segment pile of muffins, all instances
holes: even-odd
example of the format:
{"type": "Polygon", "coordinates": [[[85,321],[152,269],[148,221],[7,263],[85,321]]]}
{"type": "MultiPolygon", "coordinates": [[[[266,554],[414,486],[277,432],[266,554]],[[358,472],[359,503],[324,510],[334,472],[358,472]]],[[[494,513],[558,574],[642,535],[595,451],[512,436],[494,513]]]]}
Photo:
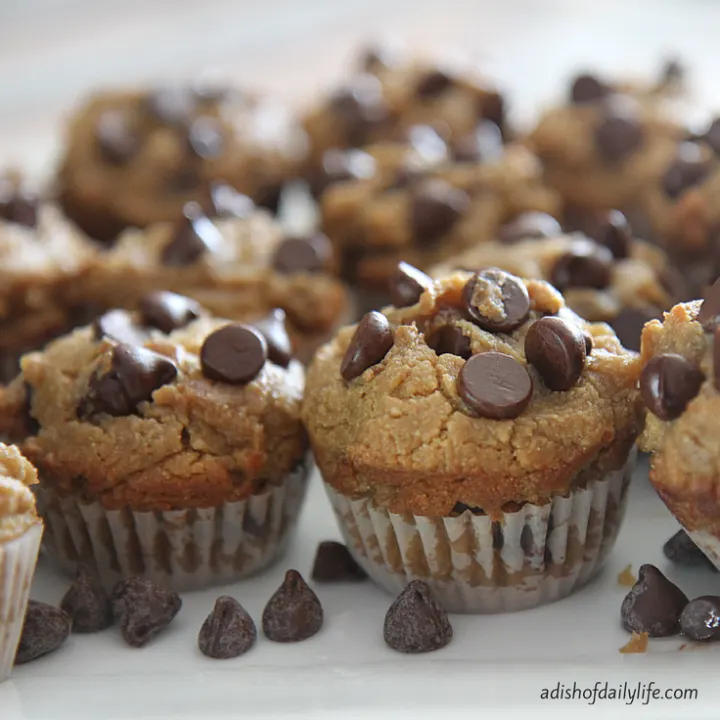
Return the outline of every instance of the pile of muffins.
{"type": "Polygon", "coordinates": [[[135,576],[181,591],[238,580],[271,564],[287,547],[301,507],[313,455],[351,555],[377,584],[395,593],[421,579],[448,612],[498,612],[529,608],[567,596],[597,574],[615,541],[624,513],[638,441],[652,456],[652,479],[661,496],[702,550],[720,567],[720,443],[713,429],[720,405],[720,288],[714,286],[720,257],[720,121],[702,129],[688,127],[677,111],[684,94],[681,67],[669,62],[654,80],[616,83],[586,73],[571,80],[565,101],[547,110],[528,134],[513,127],[504,94],[471,70],[375,48],[364,52],[346,82],[302,114],[243,89],[204,84],[97,92],[76,109],[67,129],[63,159],[45,192],[26,187],[17,171],[0,178],[0,356],[4,384],[0,398],[0,465],[0,647],[0,676],[10,670],[41,536],[48,558],[70,574],[90,570],[104,587],[135,576]],[[275,215],[287,184],[301,179],[319,211],[319,227],[303,236],[288,235],[275,215]]]}

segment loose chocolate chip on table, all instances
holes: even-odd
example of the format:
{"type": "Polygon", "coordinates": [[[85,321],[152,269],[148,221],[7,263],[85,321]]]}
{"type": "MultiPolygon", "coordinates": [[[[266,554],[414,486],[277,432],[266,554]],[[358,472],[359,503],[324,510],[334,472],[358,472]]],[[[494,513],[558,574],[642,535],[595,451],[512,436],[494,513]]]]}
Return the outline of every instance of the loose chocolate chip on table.
{"type": "Polygon", "coordinates": [[[216,157],[222,152],[223,144],[223,130],[221,124],[216,118],[208,116],[203,116],[195,119],[190,125],[188,129],[188,143],[191,150],[199,157],[205,159],[210,159],[216,157]]]}
{"type": "Polygon", "coordinates": [[[530,311],[530,300],[525,283],[516,277],[496,268],[489,268],[475,273],[467,282],[463,291],[463,304],[473,321],[483,329],[493,332],[510,332],[524,323],[530,311]]]}
{"type": "Polygon", "coordinates": [[[422,581],[416,580],[410,582],[389,608],[386,614],[383,631],[385,642],[393,649],[399,652],[414,654],[438,650],[446,646],[452,639],[453,631],[446,611],[437,601],[428,585],[422,581]]]}
{"type": "Polygon", "coordinates": [[[149,93],[146,100],[146,109],[150,115],[161,122],[173,125],[183,124],[187,121],[197,105],[197,96],[190,87],[174,86],[169,86],[165,88],[159,88],[149,93]]]}
{"type": "Polygon", "coordinates": [[[112,351],[110,370],[102,374],[92,376],[89,383],[87,396],[82,399],[78,408],[78,415],[83,418],[103,411],[113,416],[125,416],[136,412],[140,403],[150,401],[155,390],[173,381],[177,375],[177,368],[174,363],[164,356],[143,347],[124,344],[117,344],[112,351]]]}
{"type": "Polygon", "coordinates": [[[270,641],[284,643],[297,642],[310,638],[321,629],[323,622],[323,611],[318,597],[297,571],[288,570],[282,584],[269,600],[263,612],[262,621],[263,632],[270,641]]]}
{"type": "Polygon", "coordinates": [[[660,419],[666,421],[672,420],[681,415],[687,405],[698,393],[704,378],[703,374],[699,368],[682,356],[675,354],[661,354],[651,359],[643,369],[640,379],[640,387],[642,398],[647,408],[660,419]]]}
{"type": "Polygon", "coordinates": [[[286,238],[278,248],[273,259],[273,266],[276,271],[283,274],[290,274],[300,272],[315,273],[325,269],[332,257],[332,249],[329,239],[324,235],[320,233],[305,237],[296,237],[286,238]]]}
{"type": "Polygon", "coordinates": [[[421,247],[428,247],[433,245],[441,239],[455,224],[467,210],[470,204],[470,200],[467,193],[444,180],[438,179],[432,179],[415,186],[411,199],[411,232],[415,242],[421,247]]]}
{"type": "Polygon", "coordinates": [[[127,118],[122,112],[110,110],[103,113],[98,120],[96,130],[97,147],[104,161],[113,165],[125,165],[133,159],[140,149],[140,139],[130,126],[127,118]]]}
{"type": "Polygon", "coordinates": [[[612,278],[613,256],[609,249],[592,241],[578,240],[572,244],[571,249],[559,257],[551,273],[551,281],[554,286],[561,290],[571,287],[584,287],[600,289],[606,288],[610,283],[612,278]]]}
{"type": "Polygon", "coordinates": [[[465,403],[481,417],[499,420],[515,418],[521,414],[530,402],[532,395],[532,381],[525,367],[513,357],[494,351],[473,355],[465,364],[458,375],[457,384],[458,393],[465,403]]]}
{"type": "Polygon", "coordinates": [[[720,279],[717,279],[709,289],[700,306],[697,316],[697,321],[701,323],[706,330],[711,330],[720,325],[720,279]]]}
{"type": "Polygon", "coordinates": [[[482,120],[475,131],[459,138],[453,144],[453,158],[459,162],[491,162],[499,158],[504,152],[503,140],[500,128],[496,123],[490,120],[482,120]]]}
{"type": "Polygon", "coordinates": [[[692,142],[683,142],[678,147],[677,155],[666,171],[662,179],[662,187],[666,195],[672,199],[677,199],[683,192],[700,183],[707,177],[710,172],[712,163],[699,144],[692,142]]]}
{"type": "Polygon", "coordinates": [[[427,345],[434,350],[437,355],[446,354],[452,354],[466,359],[470,358],[472,353],[470,340],[462,331],[458,326],[449,324],[440,326],[429,333],[427,337],[427,345]]]}
{"type": "Polygon", "coordinates": [[[39,198],[35,194],[16,186],[11,180],[0,177],[0,218],[9,222],[32,228],[37,227],[39,198]]]}
{"type": "Polygon", "coordinates": [[[680,616],[680,625],[683,635],[695,641],[707,642],[720,640],[720,596],[701,596],[689,602],[683,610],[680,616]]]}
{"type": "Polygon", "coordinates": [[[576,103],[580,103],[593,102],[604,99],[610,92],[609,88],[600,80],[595,76],[588,74],[581,74],[574,78],[571,84],[570,95],[571,102],[576,103]]]}
{"type": "Polygon", "coordinates": [[[113,614],[110,599],[96,575],[87,569],[81,568],[78,572],[74,581],[62,599],[60,605],[61,609],[69,615],[72,621],[72,633],[95,633],[103,630],[111,625],[113,621],[113,614]]]}
{"type": "Polygon", "coordinates": [[[162,251],[161,259],[164,265],[172,267],[180,267],[191,265],[207,252],[211,252],[223,244],[223,239],[216,226],[204,213],[198,203],[188,203],[183,210],[183,217],[176,225],[169,241],[162,251]]]}
{"type": "Polygon", "coordinates": [[[201,652],[208,657],[215,659],[228,659],[238,657],[246,653],[255,645],[257,634],[255,623],[245,609],[234,598],[227,596],[221,596],[216,600],[213,610],[204,622],[199,632],[198,645],[201,652]]]}
{"type": "Polygon", "coordinates": [[[660,317],[662,313],[658,309],[650,307],[644,308],[635,308],[629,307],[621,310],[616,317],[611,320],[610,323],[622,345],[629,350],[639,351],[641,335],[645,324],[651,320],[660,317]]]}
{"type": "Polygon", "coordinates": [[[569,390],[577,383],[585,367],[586,355],[585,333],[576,325],[557,317],[543,317],[528,328],[524,345],[526,358],[536,369],[549,389],[557,391],[569,390]]]}
{"type": "Polygon", "coordinates": [[[381,313],[377,311],[371,311],[363,316],[357,326],[341,363],[340,374],[348,382],[360,376],[365,370],[381,361],[393,346],[393,333],[387,318],[381,313]]]}
{"type": "Polygon", "coordinates": [[[638,580],[623,601],[621,609],[621,617],[624,628],[630,632],[646,633],[651,637],[667,637],[680,633],[679,618],[688,601],[687,596],[674,584],[667,579],[658,568],[650,564],[645,564],[640,567],[638,580]]]}
{"type": "Polygon", "coordinates": [[[135,324],[132,317],[128,311],[120,309],[115,309],[107,312],[97,318],[92,324],[94,336],[96,340],[107,338],[117,342],[131,344],[141,345],[146,341],[148,337],[146,332],[135,324]]]}
{"type": "Polygon", "coordinates": [[[141,299],[139,308],[142,321],[145,326],[156,328],[165,333],[169,333],[176,329],[184,327],[202,314],[202,307],[198,302],[190,298],[168,291],[156,291],[145,296],[141,299]]]}
{"type": "Polygon", "coordinates": [[[38,601],[30,600],[28,605],[21,637],[15,659],[15,664],[21,664],[29,662],[55,651],[63,644],[70,634],[72,627],[72,619],[68,614],[59,608],[38,601]]]}
{"type": "Polygon", "coordinates": [[[447,90],[454,85],[453,78],[439,68],[428,72],[419,78],[416,87],[416,96],[422,99],[432,99],[442,94],[447,90]]]}
{"type": "Polygon", "coordinates": [[[400,261],[390,281],[390,298],[393,305],[398,308],[410,306],[417,303],[422,293],[432,285],[432,279],[422,271],[406,262],[400,261]]]}
{"type": "Polygon", "coordinates": [[[560,223],[548,213],[533,211],[529,211],[520,214],[502,226],[499,231],[498,239],[505,244],[510,244],[524,240],[557,236],[563,232],[560,223]]]}
{"type": "Polygon", "coordinates": [[[598,214],[588,228],[587,233],[592,239],[609,249],[615,259],[623,259],[629,257],[632,240],[632,232],[629,224],[624,214],[617,210],[610,210],[598,214]]]}
{"type": "Polygon", "coordinates": [[[182,601],[177,593],[162,587],[150,580],[133,577],[118,583],[112,593],[113,610],[115,618],[119,621],[122,634],[128,645],[138,648],[143,647],[169,625],[181,609],[182,601]]]}
{"type": "Polygon", "coordinates": [[[642,147],[645,139],[645,135],[643,127],[638,119],[628,115],[613,113],[603,118],[595,130],[595,140],[596,148],[600,156],[605,162],[614,163],[621,161],[642,147]]]}
{"type": "Polygon", "coordinates": [[[268,316],[253,321],[253,326],[262,334],[266,341],[268,350],[268,360],[282,367],[288,367],[292,358],[292,345],[286,329],[286,312],[279,308],[274,308],[268,316]]]}
{"type": "Polygon", "coordinates": [[[206,337],[201,348],[200,357],[203,375],[210,379],[233,384],[246,384],[255,379],[262,369],[268,357],[268,348],[266,340],[258,330],[243,324],[236,323],[223,326],[206,337]]]}
{"type": "Polygon", "coordinates": [[[703,567],[717,572],[717,568],[692,540],[685,530],[681,529],[666,542],[663,547],[663,553],[669,560],[677,564],[692,567],[703,567]]]}
{"type": "Polygon", "coordinates": [[[345,545],[335,541],[323,541],[318,545],[311,575],[312,579],[317,582],[330,582],[361,581],[367,579],[367,574],[355,561],[345,545]]]}
{"type": "Polygon", "coordinates": [[[255,204],[251,198],[241,193],[233,187],[225,183],[214,183],[210,189],[210,214],[215,217],[222,218],[242,218],[249,217],[255,209],[255,204]]]}

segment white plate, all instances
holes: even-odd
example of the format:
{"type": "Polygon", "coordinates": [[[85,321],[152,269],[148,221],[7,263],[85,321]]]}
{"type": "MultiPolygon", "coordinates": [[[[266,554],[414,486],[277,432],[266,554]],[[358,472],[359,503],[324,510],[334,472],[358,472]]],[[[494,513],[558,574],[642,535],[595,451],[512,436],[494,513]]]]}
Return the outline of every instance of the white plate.
{"type": "MultiPolygon", "coordinates": [[[[286,568],[295,567],[308,578],[317,542],[339,536],[320,482],[315,478],[292,551],[269,572],[229,587],[184,595],[182,610],[172,625],[143,650],[125,646],[116,628],[93,636],[73,636],[57,653],[16,669],[12,680],[0,686],[0,720],[86,720],[188,718],[283,717],[297,715],[309,718],[379,717],[447,717],[448,708],[474,718],[487,718],[493,708],[503,708],[505,717],[532,707],[534,715],[576,718],[589,708],[587,700],[565,701],[540,700],[543,688],[570,687],[593,688],[597,682],[611,686],[655,682],[658,689],[690,688],[699,691],[696,701],[654,700],[647,705],[598,699],[594,709],[602,716],[717,719],[720,696],[717,680],[720,647],[704,646],[682,651],[683,639],[652,640],[647,655],[622,656],[617,650],[629,639],[619,622],[619,607],[627,589],[618,585],[617,575],[630,563],[634,572],[644,562],[656,563],[691,596],[720,593],[720,576],[704,570],[684,570],[671,566],[662,556],[661,545],[677,529],[676,523],[653,493],[642,468],[634,482],[629,515],[615,551],[603,575],[575,596],[544,608],[500,616],[451,616],[455,636],[447,649],[421,656],[403,656],[385,647],[382,636],[383,617],[393,598],[369,583],[315,586],[325,611],[325,626],[314,639],[294,645],[277,645],[260,636],[256,647],[244,657],[226,661],[208,660],[197,650],[197,632],[217,596],[223,593],[234,595],[259,623],[264,604],[280,582],[286,568]]],[[[35,599],[58,603],[69,583],[41,561],[33,593],[35,599]]]]}

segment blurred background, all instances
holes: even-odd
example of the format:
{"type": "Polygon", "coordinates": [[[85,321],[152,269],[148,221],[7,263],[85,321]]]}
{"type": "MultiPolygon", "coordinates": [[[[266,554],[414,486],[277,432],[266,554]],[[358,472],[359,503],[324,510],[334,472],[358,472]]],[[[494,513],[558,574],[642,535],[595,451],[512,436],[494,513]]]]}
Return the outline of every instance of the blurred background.
{"type": "Polygon", "coordinates": [[[340,78],[356,48],[375,38],[399,38],[410,44],[470,55],[509,91],[515,116],[527,117],[539,103],[565,88],[565,80],[576,67],[643,73],[656,71],[660,58],[679,55],[688,66],[692,87],[707,107],[718,107],[720,3],[710,0],[446,0],[442,3],[417,0],[0,0],[0,162],[22,164],[34,175],[47,167],[59,145],[63,116],[84,92],[100,85],[141,83],[157,79],[190,77],[208,68],[250,86],[273,90],[299,104],[340,78]]]}

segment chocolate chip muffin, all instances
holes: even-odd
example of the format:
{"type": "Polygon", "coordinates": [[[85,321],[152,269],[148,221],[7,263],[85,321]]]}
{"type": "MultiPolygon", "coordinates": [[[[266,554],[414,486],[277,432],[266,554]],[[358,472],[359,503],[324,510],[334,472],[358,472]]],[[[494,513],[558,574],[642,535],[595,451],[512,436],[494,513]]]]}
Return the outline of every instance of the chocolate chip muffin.
{"type": "Polygon", "coordinates": [[[271,208],[276,205],[282,184],[296,172],[307,148],[304,133],[289,112],[276,102],[239,89],[197,83],[131,91],[105,90],[92,96],[76,109],[69,123],[65,149],[57,177],[58,192],[64,211],[87,233],[98,240],[110,241],[127,226],[144,227],[155,222],[179,218],[186,202],[193,201],[209,206],[212,183],[223,181],[271,208]]]}
{"type": "Polygon", "coordinates": [[[194,300],[165,293],[146,298],[139,313],[113,310],[94,322],[50,343],[44,351],[23,356],[22,371],[0,398],[4,428],[22,436],[21,448],[39,469],[38,499],[47,527],[44,544],[56,564],[73,573],[78,562],[95,568],[108,588],[121,577],[145,576],[172,588],[187,589],[230,581],[263,568],[283,551],[293,528],[305,490],[307,440],[299,418],[304,379],[303,366],[288,357],[276,335],[264,329],[209,316],[194,300]]]}
{"type": "Polygon", "coordinates": [[[638,392],[639,356],[624,350],[608,325],[586,323],[566,307],[560,292],[541,280],[524,280],[495,268],[453,274],[428,283],[415,268],[405,266],[395,279],[393,295],[403,306],[366,314],[357,326],[347,327],[319,351],[309,369],[302,417],[349,550],[376,582],[395,593],[414,578],[428,582],[444,607],[451,611],[490,612],[526,608],[564,597],[597,573],[614,542],[623,515],[635,441],[641,418],[638,392]]]}
{"type": "Polygon", "coordinates": [[[84,282],[83,295],[99,308],[137,308],[144,294],[159,290],[178,292],[192,297],[216,315],[234,320],[256,320],[267,316],[276,309],[285,316],[296,354],[306,361],[318,345],[347,317],[348,299],[343,285],[331,272],[334,266],[332,247],[323,235],[287,238],[269,213],[256,208],[250,199],[226,187],[215,187],[218,217],[212,221],[195,202],[188,204],[179,220],[154,224],[143,230],[128,230],[119,237],[113,248],[98,256],[84,282]]]}
{"type": "Polygon", "coordinates": [[[720,479],[718,473],[720,462],[720,440],[715,430],[720,404],[720,282],[715,282],[705,300],[679,304],[666,314],[663,321],[654,320],[646,326],[642,336],[642,358],[644,365],[640,381],[641,394],[648,411],[645,428],[640,438],[640,448],[652,453],[650,478],[660,497],[702,550],[720,569],[720,479]]]}

